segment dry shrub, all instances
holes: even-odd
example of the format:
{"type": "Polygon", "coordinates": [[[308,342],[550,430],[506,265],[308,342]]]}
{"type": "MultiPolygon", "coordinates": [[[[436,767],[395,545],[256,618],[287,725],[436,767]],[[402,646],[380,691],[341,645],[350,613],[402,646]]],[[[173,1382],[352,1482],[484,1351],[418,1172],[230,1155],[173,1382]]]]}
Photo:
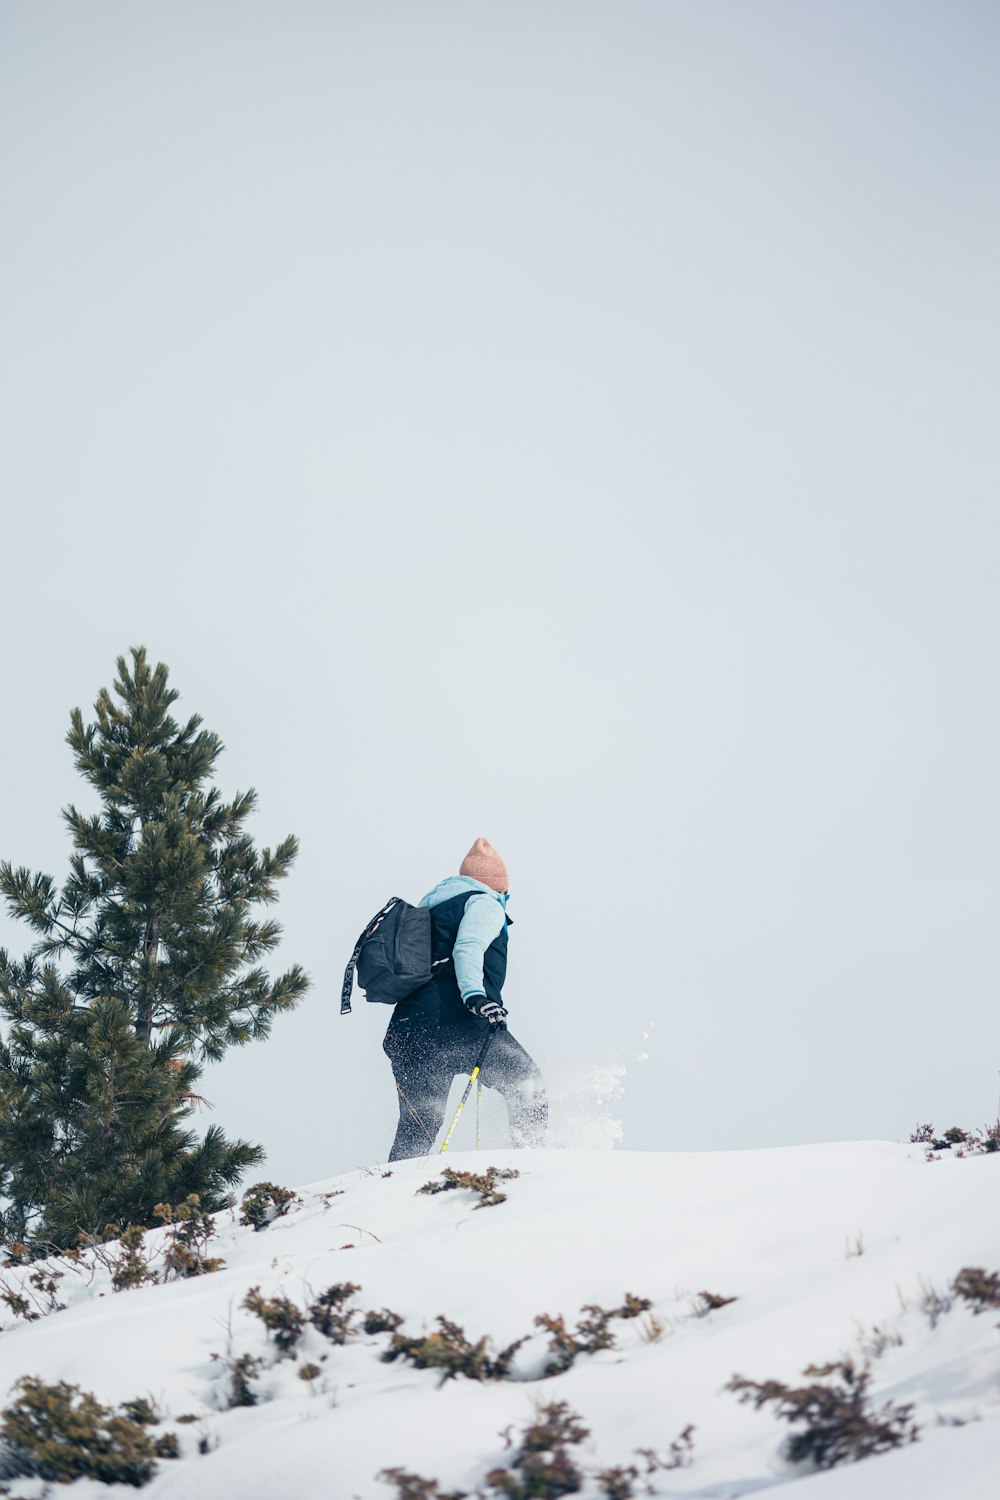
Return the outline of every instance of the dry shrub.
{"type": "Polygon", "coordinates": [[[952,1289],[955,1295],[972,1304],[974,1311],[977,1315],[988,1310],[1000,1308],[1000,1272],[989,1272],[977,1267],[966,1267],[959,1272],[954,1281],[952,1289]]]}
{"type": "MultiPolygon", "coordinates": [[[[507,1464],[490,1470],[484,1480],[490,1495],[512,1500],[561,1500],[565,1496],[581,1493],[589,1478],[571,1450],[579,1447],[589,1436],[589,1430],[565,1402],[537,1402],[533,1419],[524,1429],[517,1443],[506,1429],[505,1445],[516,1450],[507,1464]]],[[[643,1467],[632,1464],[593,1471],[590,1476],[606,1500],[631,1500],[637,1493],[635,1486],[641,1483],[645,1494],[652,1494],[648,1476],[690,1465],[693,1446],[693,1427],[688,1427],[672,1442],[665,1459],[651,1449],[636,1450],[643,1467]]],[[[399,1468],[381,1471],[378,1479],[396,1486],[396,1500],[473,1500],[462,1491],[442,1492],[439,1482],[399,1468]]],[[[475,1500],[489,1499],[477,1488],[475,1500]]]]}
{"type": "Polygon", "coordinates": [[[381,1471],[377,1477],[384,1483],[396,1485],[396,1500],[467,1500],[467,1492],[457,1491],[441,1491],[438,1482],[397,1467],[381,1471]]]}
{"type": "Polygon", "coordinates": [[[525,1340],[521,1339],[499,1351],[496,1355],[490,1353],[491,1341],[486,1335],[473,1344],[466,1337],[462,1327],[443,1317],[438,1317],[438,1331],[420,1338],[412,1338],[395,1331],[389,1346],[381,1358],[386,1362],[392,1362],[401,1357],[420,1369],[433,1369],[441,1372],[441,1384],[460,1375],[478,1382],[502,1380],[508,1376],[514,1356],[525,1340]]]}
{"type": "Polygon", "coordinates": [[[284,1216],[293,1204],[301,1204],[302,1200],[293,1190],[279,1186],[269,1181],[262,1181],[252,1185],[243,1195],[239,1221],[241,1225],[252,1226],[255,1232],[263,1231],[277,1218],[284,1216]]]}
{"type": "Polygon", "coordinates": [[[179,1205],[165,1203],[156,1205],[153,1215],[165,1225],[167,1246],[164,1256],[163,1280],[187,1278],[216,1271],[226,1266],[223,1258],[206,1256],[207,1244],[216,1235],[213,1215],[202,1208],[199,1194],[193,1192],[179,1205]]]}
{"type": "MultiPolygon", "coordinates": [[[[227,1360],[215,1353],[210,1357],[214,1360],[223,1364],[229,1376],[230,1383],[226,1404],[229,1409],[254,1406],[258,1401],[257,1394],[250,1382],[258,1377],[263,1366],[263,1360],[246,1353],[238,1357],[227,1360]]],[[[194,1415],[177,1418],[178,1421],[191,1422],[198,1420],[194,1415]]]]}
{"type": "Polygon", "coordinates": [[[612,1319],[633,1319],[648,1311],[652,1305],[651,1301],[626,1292],[621,1308],[604,1309],[595,1304],[586,1304],[581,1309],[581,1317],[572,1331],[568,1329],[562,1316],[542,1314],[534,1318],[535,1325],[550,1334],[548,1348],[552,1357],[544,1367],[544,1376],[553,1376],[569,1370],[580,1354],[592,1354],[615,1346],[615,1334],[610,1325],[612,1319]]]}
{"type": "Polygon", "coordinates": [[[32,1477],[64,1484],[82,1478],[141,1487],[153,1477],[159,1457],[177,1457],[177,1439],[172,1433],[155,1440],[147,1430],[158,1418],[148,1401],[130,1402],[116,1411],[101,1404],[94,1395],[66,1382],[48,1385],[37,1377],[24,1376],[13,1387],[17,1398],[0,1415],[0,1438],[3,1444],[3,1470],[5,1477],[32,1477]]]}
{"type": "Polygon", "coordinates": [[[585,1476],[568,1450],[584,1442],[590,1432],[563,1401],[538,1404],[534,1419],[523,1432],[520,1443],[508,1467],[491,1470],[486,1477],[486,1485],[496,1494],[511,1500],[558,1500],[562,1496],[579,1493],[585,1476]]]}
{"type": "Polygon", "coordinates": [[[282,1354],[290,1354],[304,1331],[305,1319],[301,1310],[288,1298],[280,1293],[269,1299],[262,1296],[258,1285],[250,1289],[244,1298],[241,1305],[260,1319],[282,1354]]]}
{"type": "Polygon", "coordinates": [[[484,1174],[458,1170],[450,1167],[444,1168],[439,1179],[430,1181],[417,1190],[418,1194],[432,1195],[460,1188],[468,1189],[478,1195],[480,1201],[473,1206],[478,1209],[487,1206],[494,1206],[506,1201],[506,1194],[499,1190],[497,1182],[514,1180],[521,1174],[515,1169],[500,1169],[490,1166],[484,1174]]]}
{"type": "Polygon", "coordinates": [[[361,1288],[357,1284],[347,1282],[330,1285],[308,1308],[309,1321],[321,1334],[335,1344],[342,1345],[346,1343],[349,1335],[355,1331],[354,1324],[359,1315],[357,1310],[349,1308],[348,1304],[361,1288]]]}
{"type": "Polygon", "coordinates": [[[819,1469],[831,1468],[845,1462],[852,1462],[916,1441],[919,1431],[912,1419],[913,1406],[888,1403],[876,1409],[869,1398],[870,1372],[866,1364],[858,1368],[850,1358],[820,1366],[811,1365],[803,1372],[812,1382],[798,1388],[773,1380],[758,1382],[734,1375],[726,1389],[738,1394],[742,1403],[750,1402],[758,1409],[771,1404],[777,1417],[799,1428],[788,1442],[788,1456],[794,1463],[809,1460],[819,1469]]]}

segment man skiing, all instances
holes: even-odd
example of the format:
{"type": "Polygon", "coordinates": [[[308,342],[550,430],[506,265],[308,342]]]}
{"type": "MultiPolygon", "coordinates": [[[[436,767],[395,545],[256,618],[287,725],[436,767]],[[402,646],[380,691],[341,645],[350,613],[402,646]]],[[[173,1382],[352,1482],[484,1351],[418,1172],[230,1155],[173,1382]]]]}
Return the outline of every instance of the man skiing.
{"type": "Polygon", "coordinates": [[[538,1145],[544,1137],[548,1108],[538,1066],[505,1028],[502,989],[506,973],[508,874],[502,858],[486,839],[478,838],[461,864],[459,874],[442,880],[418,903],[431,909],[433,979],[414,995],[396,1005],[383,1044],[392,1066],[399,1099],[400,1117],[389,1161],[427,1154],[441,1124],[455,1074],[469,1073],[491,1027],[495,1029],[480,1075],[483,1085],[499,1090],[507,1104],[512,1145],[538,1145]]]}

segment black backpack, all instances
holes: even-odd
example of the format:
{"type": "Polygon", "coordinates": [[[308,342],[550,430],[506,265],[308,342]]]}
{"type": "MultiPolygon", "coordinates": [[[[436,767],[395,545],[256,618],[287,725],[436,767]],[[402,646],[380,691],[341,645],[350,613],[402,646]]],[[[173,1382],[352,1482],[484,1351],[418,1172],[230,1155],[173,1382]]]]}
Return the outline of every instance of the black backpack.
{"type": "Polygon", "coordinates": [[[367,1001],[393,1005],[408,998],[431,980],[432,970],[431,915],[428,907],[414,907],[400,898],[392,898],[371,921],[361,934],[345,972],[341,1000],[341,1015],[350,1013],[355,969],[367,1001]]]}

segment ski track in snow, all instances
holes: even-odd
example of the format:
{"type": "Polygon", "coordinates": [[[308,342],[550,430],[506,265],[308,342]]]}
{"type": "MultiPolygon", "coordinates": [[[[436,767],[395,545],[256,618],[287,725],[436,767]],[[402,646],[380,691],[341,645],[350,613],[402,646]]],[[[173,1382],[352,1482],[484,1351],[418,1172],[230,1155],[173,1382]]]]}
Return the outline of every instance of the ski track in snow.
{"type": "MultiPolygon", "coordinates": [[[[963,1265],[1000,1269],[1000,1155],[926,1162],[920,1147],[867,1142],[739,1152],[675,1154],[596,1150],[463,1152],[450,1159],[457,1168],[518,1167],[502,1205],[477,1211],[468,1192],[418,1197],[415,1190],[439,1172],[440,1157],[394,1164],[390,1174],[357,1172],[301,1190],[304,1204],[256,1235],[223,1212],[211,1252],[226,1257],[226,1269],[191,1281],[113,1294],[106,1273],[66,1277],[60,1286],[69,1309],[24,1325],[5,1312],[0,1340],[0,1394],[25,1373],[78,1383],[109,1403],[150,1394],[172,1418],[193,1412],[198,1424],[178,1426],[183,1458],[162,1464],[144,1494],[164,1500],[390,1500],[378,1471],[397,1465],[470,1492],[510,1456],[500,1432],[529,1420],[535,1400],[565,1400],[592,1431],[578,1457],[587,1468],[629,1462],[639,1446],[664,1450],[689,1422],[695,1429],[692,1467],[654,1477],[657,1495],[722,1500],[780,1487],[783,1500],[997,1500],[1000,1453],[1000,1315],[956,1304],[932,1327],[920,1303],[928,1286],[943,1292],[963,1265]],[[789,1428],[722,1389],[733,1374],[795,1381],[807,1364],[859,1352],[859,1335],[874,1326],[903,1340],[873,1360],[873,1400],[914,1401],[922,1439],[914,1446],[826,1473],[802,1473],[781,1456],[789,1428]],[[250,1285],[304,1303],[332,1282],[360,1282],[360,1308],[388,1307],[404,1315],[406,1333],[429,1330],[440,1313],[501,1345],[534,1332],[516,1359],[517,1380],[481,1385],[379,1360],[386,1334],[333,1347],[310,1327],[295,1359],[277,1360],[260,1322],[239,1306],[250,1285]],[[644,1342],[638,1322],[616,1322],[617,1347],[580,1360],[565,1375],[537,1381],[547,1338],[531,1327],[538,1312],[563,1313],[571,1324],[584,1302],[617,1307],[626,1291],[652,1299],[663,1338],[644,1342]],[[224,1410],[225,1371],[212,1354],[265,1356],[258,1407],[224,1410]],[[704,1318],[692,1312],[701,1289],[739,1299],[704,1318]],[[306,1360],[323,1368],[311,1386],[296,1376],[306,1360]]],[[[613,1094],[614,1072],[577,1091],[596,1120],[613,1094]]],[[[79,1480],[71,1493],[86,1500],[109,1494],[104,1485],[79,1480]]],[[[18,1479],[13,1494],[38,1500],[45,1486],[18,1479]]],[[[25,1273],[15,1268],[4,1275],[16,1287],[25,1273]]]]}

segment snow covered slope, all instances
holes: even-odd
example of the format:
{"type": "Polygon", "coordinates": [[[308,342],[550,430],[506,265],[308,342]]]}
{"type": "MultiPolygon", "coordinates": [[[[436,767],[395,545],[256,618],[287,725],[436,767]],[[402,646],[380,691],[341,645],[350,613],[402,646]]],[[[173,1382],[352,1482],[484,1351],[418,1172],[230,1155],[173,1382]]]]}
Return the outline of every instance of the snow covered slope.
{"type": "MultiPolygon", "coordinates": [[[[964,1265],[1000,1269],[1000,1155],[926,1162],[922,1148],[875,1142],[713,1154],[545,1151],[466,1153],[449,1159],[453,1167],[482,1171],[489,1164],[519,1168],[503,1204],[478,1210],[465,1190],[424,1197],[415,1191],[444,1165],[439,1157],[351,1175],[301,1190],[302,1204],[258,1234],[222,1213],[212,1252],[226,1257],[226,1269],[197,1279],[114,1294],[104,1270],[61,1283],[69,1308],[27,1325],[7,1315],[0,1343],[0,1398],[23,1373],[76,1382],[110,1403],[149,1394],[172,1418],[195,1413],[197,1423],[177,1426],[183,1457],[162,1464],[145,1493],[156,1500],[389,1500],[393,1489],[375,1476],[395,1465],[441,1480],[442,1489],[474,1492],[488,1471],[511,1460],[500,1433],[526,1424],[537,1400],[565,1400],[592,1431],[578,1458],[587,1469],[633,1461],[636,1448],[665,1450],[687,1424],[694,1424],[692,1465],[653,1477],[657,1494],[725,1499],[782,1485],[785,1500],[940,1500],[996,1500],[1000,1485],[1000,1315],[976,1316],[960,1301],[931,1321],[926,1307],[964,1265]],[[830,1472],[801,1474],[781,1456],[789,1428],[723,1389],[733,1374],[796,1382],[805,1366],[863,1349],[872,1357],[874,1399],[915,1403],[922,1434],[918,1444],[830,1472]],[[308,1327],[296,1359],[279,1359],[262,1326],[240,1303],[251,1285],[307,1305],[332,1282],[360,1283],[359,1306],[396,1310],[410,1335],[430,1331],[441,1314],[501,1346],[530,1333],[515,1362],[513,1379],[483,1385],[381,1360],[389,1335],[363,1335],[339,1348],[308,1327]],[[540,1380],[548,1336],[532,1326],[537,1313],[563,1314],[572,1325],[583,1303],[617,1308],[627,1291],[651,1299],[660,1337],[648,1318],[615,1322],[616,1347],[579,1359],[568,1373],[540,1380]],[[226,1409],[227,1371],[213,1353],[231,1359],[246,1353],[264,1357],[257,1407],[226,1409]],[[702,1290],[737,1300],[703,1316],[702,1290]],[[306,1382],[297,1371],[311,1361],[322,1373],[306,1382]]],[[[37,1481],[19,1480],[13,1492],[28,1497],[42,1493],[37,1481]]],[[[76,1496],[107,1495],[104,1486],[82,1480],[76,1496]]]]}

